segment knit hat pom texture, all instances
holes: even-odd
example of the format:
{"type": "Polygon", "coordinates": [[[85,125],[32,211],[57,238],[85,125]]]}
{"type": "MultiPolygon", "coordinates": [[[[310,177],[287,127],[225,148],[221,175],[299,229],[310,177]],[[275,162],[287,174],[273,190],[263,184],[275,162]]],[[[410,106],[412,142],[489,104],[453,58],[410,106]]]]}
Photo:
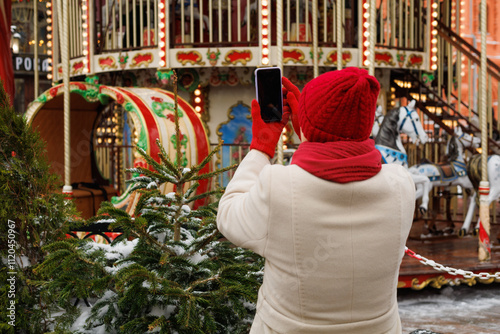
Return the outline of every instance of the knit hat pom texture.
{"type": "Polygon", "coordinates": [[[345,141],[363,141],[369,138],[373,125],[377,100],[380,89],[380,85],[376,78],[368,74],[367,70],[350,67],[345,69],[325,73],[309,82],[303,89],[299,102],[299,120],[301,129],[307,139],[312,142],[345,141]]]}

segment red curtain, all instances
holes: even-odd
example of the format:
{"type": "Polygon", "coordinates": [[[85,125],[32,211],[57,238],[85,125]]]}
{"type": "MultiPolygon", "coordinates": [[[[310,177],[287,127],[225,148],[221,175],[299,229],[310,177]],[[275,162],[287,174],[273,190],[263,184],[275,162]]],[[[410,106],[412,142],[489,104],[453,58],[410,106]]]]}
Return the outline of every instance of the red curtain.
{"type": "Polygon", "coordinates": [[[0,77],[3,82],[4,89],[10,97],[12,105],[15,92],[13,67],[10,46],[10,39],[11,33],[10,29],[11,23],[11,0],[0,0],[0,70],[0,77]]]}

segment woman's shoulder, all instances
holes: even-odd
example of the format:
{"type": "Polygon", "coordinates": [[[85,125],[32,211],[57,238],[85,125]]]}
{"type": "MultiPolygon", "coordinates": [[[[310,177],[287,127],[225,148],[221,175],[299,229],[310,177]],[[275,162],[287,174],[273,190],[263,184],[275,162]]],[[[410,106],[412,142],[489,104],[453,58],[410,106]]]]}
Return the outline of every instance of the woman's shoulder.
{"type": "Polygon", "coordinates": [[[409,185],[408,186],[414,189],[415,185],[414,184],[413,178],[411,174],[408,169],[400,165],[394,164],[385,164],[383,165],[382,166],[381,173],[386,177],[397,179],[401,182],[405,182],[409,185]]]}
{"type": "Polygon", "coordinates": [[[409,173],[408,169],[403,166],[396,164],[383,164],[382,167],[382,171],[404,175],[409,175],[409,173]]]}

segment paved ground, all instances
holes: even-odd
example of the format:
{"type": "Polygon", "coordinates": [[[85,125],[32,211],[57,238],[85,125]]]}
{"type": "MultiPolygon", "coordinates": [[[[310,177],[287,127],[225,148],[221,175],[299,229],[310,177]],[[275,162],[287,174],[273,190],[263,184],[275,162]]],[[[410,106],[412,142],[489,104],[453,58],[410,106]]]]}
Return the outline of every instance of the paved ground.
{"type": "Polygon", "coordinates": [[[433,332],[441,334],[500,334],[500,282],[489,285],[480,284],[472,286],[445,287],[441,289],[428,288],[418,291],[403,289],[398,290],[398,301],[404,334],[414,332],[420,334],[429,334],[433,332]],[[418,333],[417,329],[428,330],[418,333]]]}

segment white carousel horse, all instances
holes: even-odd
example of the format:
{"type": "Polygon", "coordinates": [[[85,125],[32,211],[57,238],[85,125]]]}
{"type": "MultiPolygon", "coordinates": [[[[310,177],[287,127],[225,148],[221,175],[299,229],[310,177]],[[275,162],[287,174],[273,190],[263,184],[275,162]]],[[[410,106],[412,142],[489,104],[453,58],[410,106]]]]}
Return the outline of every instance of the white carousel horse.
{"type": "Polygon", "coordinates": [[[470,224],[475,204],[476,193],[472,183],[468,176],[464,155],[464,147],[479,147],[480,142],[480,138],[476,137],[467,133],[463,133],[461,127],[455,128],[455,135],[451,137],[447,144],[446,154],[449,158],[450,164],[438,165],[430,162],[426,162],[409,168],[411,174],[427,177],[431,181],[424,184],[423,192],[429,194],[434,186],[440,186],[448,188],[452,186],[460,186],[464,189],[469,189],[472,193],[470,200],[469,207],[464,224],[470,224]]]}
{"type": "MultiPolygon", "coordinates": [[[[488,178],[490,189],[488,197],[488,205],[495,201],[500,199],[500,155],[488,155],[487,168],[488,178]]],[[[481,155],[475,155],[469,162],[467,166],[467,171],[471,180],[476,188],[481,178],[481,155]]],[[[476,205],[469,209],[466,218],[459,233],[460,237],[466,235],[469,231],[476,205]]],[[[476,232],[479,225],[479,218],[475,228],[476,232]]],[[[474,200],[476,194],[474,192],[474,200]]],[[[472,202],[476,204],[476,201],[472,202]]]]}
{"type": "MultiPolygon", "coordinates": [[[[383,163],[396,163],[408,168],[407,153],[402,143],[400,134],[403,133],[407,134],[413,142],[424,144],[428,141],[428,137],[423,127],[418,114],[415,108],[416,101],[412,99],[408,106],[390,110],[385,116],[381,125],[375,138],[375,145],[382,155],[383,163]]],[[[416,186],[416,199],[422,197],[422,204],[420,207],[420,212],[426,212],[429,199],[428,192],[423,191],[428,183],[430,183],[429,179],[420,175],[412,174],[412,177],[416,186]]]]}
{"type": "Polygon", "coordinates": [[[377,135],[384,118],[382,106],[378,105],[375,114],[375,118],[374,123],[372,129],[372,138],[375,138],[377,135]]]}

